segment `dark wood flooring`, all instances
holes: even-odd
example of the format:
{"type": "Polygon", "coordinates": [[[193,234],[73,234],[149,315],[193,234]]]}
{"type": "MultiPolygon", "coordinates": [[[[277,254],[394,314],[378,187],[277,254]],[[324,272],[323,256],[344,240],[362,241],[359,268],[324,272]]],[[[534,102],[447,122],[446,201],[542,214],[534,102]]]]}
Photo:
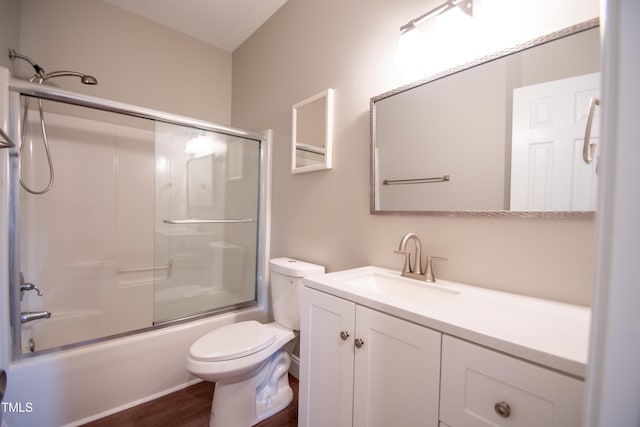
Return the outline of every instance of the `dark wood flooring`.
{"type": "MultiPolygon", "coordinates": [[[[203,427],[208,426],[214,387],[212,383],[202,382],[170,394],[84,425],[84,427],[203,427]]],[[[290,384],[293,390],[294,398],[293,402],[285,409],[259,423],[255,427],[297,427],[298,403],[298,380],[289,374],[290,384]]]]}

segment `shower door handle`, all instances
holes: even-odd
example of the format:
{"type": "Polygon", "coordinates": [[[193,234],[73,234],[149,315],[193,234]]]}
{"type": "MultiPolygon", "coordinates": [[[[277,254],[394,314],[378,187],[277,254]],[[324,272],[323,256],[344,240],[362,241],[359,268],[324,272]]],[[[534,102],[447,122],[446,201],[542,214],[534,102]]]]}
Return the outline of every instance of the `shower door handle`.
{"type": "Polygon", "coordinates": [[[163,223],[167,224],[176,225],[185,225],[202,224],[225,223],[252,223],[256,220],[252,218],[241,218],[239,219],[195,219],[173,220],[163,220],[163,223]]]}

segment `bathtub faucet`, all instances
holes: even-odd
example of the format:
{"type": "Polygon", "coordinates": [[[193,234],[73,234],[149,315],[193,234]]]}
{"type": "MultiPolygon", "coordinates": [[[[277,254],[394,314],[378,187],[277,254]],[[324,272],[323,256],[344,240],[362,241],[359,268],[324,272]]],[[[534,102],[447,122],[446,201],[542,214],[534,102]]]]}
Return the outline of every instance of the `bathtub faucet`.
{"type": "Polygon", "coordinates": [[[20,317],[21,323],[25,323],[36,320],[40,319],[49,318],[51,317],[51,312],[47,311],[38,311],[36,312],[22,312],[20,317]]]}

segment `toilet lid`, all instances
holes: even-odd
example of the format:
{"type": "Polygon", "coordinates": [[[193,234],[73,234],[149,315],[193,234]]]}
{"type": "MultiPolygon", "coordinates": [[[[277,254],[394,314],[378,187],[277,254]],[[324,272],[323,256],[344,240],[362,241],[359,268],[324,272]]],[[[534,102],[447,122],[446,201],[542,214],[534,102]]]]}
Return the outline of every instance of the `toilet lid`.
{"type": "Polygon", "coordinates": [[[203,336],[199,339],[191,346],[190,353],[192,358],[203,361],[220,361],[234,359],[249,355],[257,352],[271,345],[275,340],[275,334],[273,330],[256,321],[244,321],[219,328],[203,336]]]}

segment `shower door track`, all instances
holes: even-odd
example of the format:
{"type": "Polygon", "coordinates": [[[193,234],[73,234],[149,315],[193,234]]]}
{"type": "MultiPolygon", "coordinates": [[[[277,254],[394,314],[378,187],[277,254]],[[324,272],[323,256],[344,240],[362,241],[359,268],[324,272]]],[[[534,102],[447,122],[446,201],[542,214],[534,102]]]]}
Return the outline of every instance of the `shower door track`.
{"type": "Polygon", "coordinates": [[[264,139],[263,134],[230,127],[151,109],[110,100],[71,92],[49,86],[32,83],[18,79],[11,79],[8,89],[23,95],[85,107],[146,119],[154,120],[170,124],[186,126],[203,130],[260,141],[264,139]]]}
{"type": "MultiPolygon", "coordinates": [[[[214,312],[204,312],[169,321],[154,322],[152,326],[40,351],[38,354],[46,354],[57,351],[132,335],[208,317],[212,314],[220,314],[231,311],[250,307],[260,303],[265,297],[259,283],[266,281],[267,261],[269,255],[270,199],[270,171],[272,130],[262,133],[250,131],[191,118],[102,98],[72,92],[49,86],[32,83],[14,78],[9,81],[10,102],[9,115],[9,123],[19,124],[19,96],[23,95],[83,107],[176,125],[188,127],[256,141],[260,143],[260,169],[258,233],[257,258],[257,287],[256,299],[252,302],[241,303],[231,307],[224,307],[214,312]]],[[[19,196],[19,186],[16,174],[11,173],[8,182],[8,232],[9,244],[9,270],[10,318],[12,349],[12,360],[19,360],[33,356],[33,354],[22,354],[19,287],[14,285],[19,282],[19,248],[17,244],[19,212],[18,204],[19,196]]],[[[9,169],[15,171],[18,167],[18,156],[17,147],[13,147],[9,157],[9,169]]],[[[9,133],[15,140],[19,140],[19,125],[9,133]]],[[[256,220],[247,221],[245,218],[242,222],[252,222],[256,220]]]]}

